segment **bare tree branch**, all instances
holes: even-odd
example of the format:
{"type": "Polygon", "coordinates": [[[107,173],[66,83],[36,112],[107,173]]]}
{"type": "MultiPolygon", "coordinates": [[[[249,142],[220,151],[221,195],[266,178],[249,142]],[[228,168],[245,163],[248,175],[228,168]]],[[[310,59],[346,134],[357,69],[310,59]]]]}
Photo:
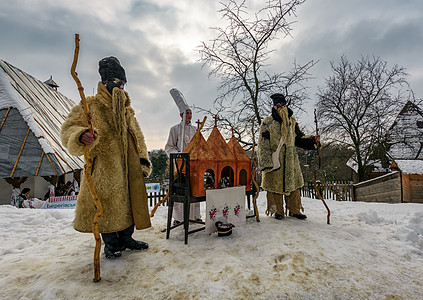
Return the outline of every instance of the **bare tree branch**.
{"type": "Polygon", "coordinates": [[[217,27],[211,29],[216,32],[216,37],[208,43],[202,42],[199,48],[202,64],[210,67],[209,76],[217,76],[221,81],[218,87],[218,95],[214,102],[214,112],[219,114],[227,127],[233,127],[239,141],[245,145],[251,145],[251,134],[247,128],[253,116],[257,115],[256,132],[260,125],[263,117],[270,112],[271,102],[269,98],[271,93],[283,92],[293,108],[300,110],[304,101],[308,99],[307,88],[303,83],[310,78],[309,70],[318,62],[310,61],[304,65],[300,65],[294,62],[292,71],[270,74],[265,70],[269,67],[268,62],[275,49],[269,49],[269,42],[280,37],[290,36],[296,15],[296,7],[307,0],[293,0],[289,1],[275,0],[268,0],[264,6],[254,15],[250,17],[245,1],[230,0],[224,3],[220,2],[222,6],[219,12],[227,23],[225,28],[217,27]]]}
{"type": "Polygon", "coordinates": [[[372,156],[377,148],[386,141],[388,131],[399,112],[405,104],[412,96],[406,77],[408,76],[404,68],[396,65],[389,69],[388,63],[377,57],[363,57],[353,65],[346,57],[342,56],[338,64],[331,62],[333,75],[326,79],[326,84],[323,88],[319,88],[317,105],[319,118],[322,123],[322,131],[332,140],[349,146],[355,153],[354,158],[358,166],[359,181],[364,180],[366,169],[372,166],[372,156]]]}

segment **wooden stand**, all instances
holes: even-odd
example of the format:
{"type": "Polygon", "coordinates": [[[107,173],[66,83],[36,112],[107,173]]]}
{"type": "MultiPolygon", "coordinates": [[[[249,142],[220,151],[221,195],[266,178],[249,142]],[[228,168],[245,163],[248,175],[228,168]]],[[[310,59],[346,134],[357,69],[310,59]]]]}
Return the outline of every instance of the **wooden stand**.
{"type": "Polygon", "coordinates": [[[171,229],[173,229],[183,225],[185,234],[185,244],[188,244],[188,235],[205,229],[206,226],[189,231],[189,223],[192,222],[200,224],[204,224],[206,223],[193,220],[189,220],[190,203],[202,202],[206,200],[206,196],[196,197],[191,196],[190,173],[190,161],[188,153],[176,153],[174,154],[170,154],[170,169],[169,176],[170,180],[169,187],[169,192],[168,215],[167,224],[166,239],[169,239],[171,229]],[[182,223],[171,226],[174,202],[183,203],[184,219],[182,223]]]}
{"type": "MultiPolygon", "coordinates": [[[[195,197],[191,195],[190,172],[190,159],[188,153],[175,153],[170,155],[169,188],[168,209],[168,213],[166,235],[166,239],[169,239],[171,230],[183,225],[184,227],[184,240],[185,244],[188,244],[188,235],[200,231],[205,230],[205,227],[197,228],[193,230],[189,230],[189,223],[206,224],[202,221],[190,220],[189,217],[190,207],[191,203],[203,202],[206,201],[206,196],[195,197]],[[183,222],[172,226],[173,207],[175,202],[183,204],[184,217],[183,222]]],[[[250,210],[250,196],[254,196],[256,192],[254,188],[250,191],[246,191],[246,195],[248,200],[248,207],[250,210]]],[[[258,214],[254,208],[254,215],[246,217],[248,218],[254,217],[258,214]]]]}

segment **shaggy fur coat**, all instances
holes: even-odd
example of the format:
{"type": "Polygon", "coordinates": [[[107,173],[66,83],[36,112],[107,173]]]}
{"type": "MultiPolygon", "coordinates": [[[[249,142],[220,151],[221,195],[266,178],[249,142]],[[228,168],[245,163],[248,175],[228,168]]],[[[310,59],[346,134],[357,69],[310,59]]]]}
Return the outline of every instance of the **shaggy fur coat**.
{"type": "Polygon", "coordinates": [[[264,170],[273,167],[272,158],[272,153],[276,151],[281,138],[281,121],[273,114],[264,118],[260,127],[258,145],[258,163],[262,171],[262,188],[267,191],[274,193],[287,195],[303,186],[304,182],[298,157],[296,150],[296,146],[310,150],[315,149],[315,140],[313,136],[306,136],[300,130],[295,118],[291,115],[293,111],[289,110],[289,122],[287,138],[279,153],[280,168],[269,172],[264,170]]]}
{"type": "MultiPolygon", "coordinates": [[[[116,109],[112,104],[112,97],[103,84],[99,81],[97,94],[86,99],[89,106],[95,131],[98,135],[94,142],[90,147],[90,156],[93,161],[92,178],[101,203],[103,208],[103,213],[99,222],[99,231],[103,233],[116,232],[127,228],[135,223],[137,229],[147,228],[151,226],[148,209],[147,195],[145,188],[144,176],[151,175],[151,164],[148,159],[148,154],[143,135],[135,116],[134,110],[130,106],[130,98],[126,91],[121,91],[121,119],[116,119],[116,109]],[[124,126],[116,125],[117,123],[124,124],[124,126]]],[[[80,140],[81,135],[88,130],[87,122],[82,103],[78,103],[71,111],[67,119],[63,124],[61,130],[61,138],[63,146],[67,148],[72,155],[79,156],[84,155],[84,145],[80,140]]],[[[81,185],[77,200],[74,223],[74,228],[81,232],[92,232],[92,225],[96,210],[85,176],[82,176],[81,185]]]]}

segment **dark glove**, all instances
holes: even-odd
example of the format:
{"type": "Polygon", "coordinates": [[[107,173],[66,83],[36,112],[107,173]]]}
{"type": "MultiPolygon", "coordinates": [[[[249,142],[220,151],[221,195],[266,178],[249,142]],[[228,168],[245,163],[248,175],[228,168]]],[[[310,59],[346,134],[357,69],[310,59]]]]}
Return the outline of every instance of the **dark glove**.
{"type": "Polygon", "coordinates": [[[269,139],[270,141],[270,132],[268,131],[264,131],[262,134],[263,139],[269,139]]]}
{"type": "Polygon", "coordinates": [[[144,158],[140,158],[140,162],[144,177],[148,177],[151,173],[151,165],[149,160],[144,158]]]}

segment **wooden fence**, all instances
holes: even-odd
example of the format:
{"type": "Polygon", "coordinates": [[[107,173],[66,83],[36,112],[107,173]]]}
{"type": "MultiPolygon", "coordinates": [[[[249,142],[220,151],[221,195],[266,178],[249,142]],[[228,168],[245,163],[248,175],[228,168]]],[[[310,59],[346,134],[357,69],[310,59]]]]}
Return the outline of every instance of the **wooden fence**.
{"type": "MultiPolygon", "coordinates": [[[[353,181],[326,181],[324,182],[317,182],[317,186],[321,194],[324,199],[333,199],[337,201],[355,201],[353,191],[353,181]]],[[[313,182],[306,182],[304,186],[301,190],[302,197],[306,197],[316,199],[317,197],[313,182]]]]}
{"type": "MultiPolygon", "coordinates": [[[[353,181],[326,181],[324,182],[317,182],[317,185],[320,190],[321,194],[324,199],[332,199],[338,201],[355,201],[353,193],[353,181]]],[[[166,196],[168,190],[160,190],[160,192],[149,193],[148,198],[149,206],[153,207],[162,199],[166,196]]],[[[315,199],[317,198],[313,182],[306,182],[303,188],[301,188],[301,192],[302,196],[310,198],[315,199]]],[[[161,205],[163,206],[167,206],[167,200],[161,205]]]]}
{"type": "MultiPolygon", "coordinates": [[[[160,190],[160,192],[156,192],[150,193],[147,194],[148,202],[150,207],[154,207],[157,203],[165,197],[167,193],[167,190],[160,190]]],[[[161,205],[163,206],[167,206],[167,201],[166,201],[161,205]]]]}

